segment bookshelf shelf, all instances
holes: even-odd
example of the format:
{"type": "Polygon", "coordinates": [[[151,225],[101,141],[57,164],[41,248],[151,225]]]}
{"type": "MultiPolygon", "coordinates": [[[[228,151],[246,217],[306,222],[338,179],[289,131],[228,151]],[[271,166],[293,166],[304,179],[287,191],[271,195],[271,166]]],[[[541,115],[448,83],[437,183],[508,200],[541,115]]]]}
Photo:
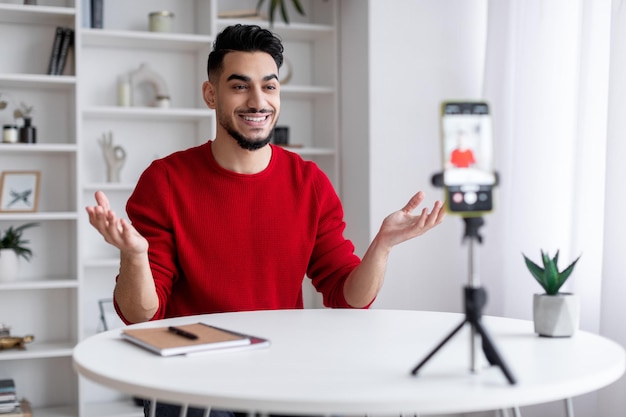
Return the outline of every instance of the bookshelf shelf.
{"type": "Polygon", "coordinates": [[[294,147],[289,147],[285,147],[290,151],[298,154],[302,156],[333,156],[337,153],[334,149],[330,148],[303,147],[302,148],[294,147]]]}
{"type": "Polygon", "coordinates": [[[94,192],[99,190],[106,191],[126,191],[130,192],[134,189],[135,185],[134,183],[113,183],[101,182],[99,183],[89,183],[84,185],[83,188],[84,191],[92,191],[94,192]]]}
{"type": "Polygon", "coordinates": [[[37,6],[16,4],[8,4],[0,3],[0,22],[18,24],[44,24],[73,25],[75,19],[76,11],[74,7],[62,7],[35,5],[37,6]]]}
{"type": "Polygon", "coordinates": [[[99,107],[88,107],[83,110],[83,114],[85,118],[94,119],[108,119],[112,118],[124,120],[165,120],[192,121],[204,120],[213,116],[213,111],[208,109],[174,108],[165,109],[149,107],[127,107],[101,106],[99,107]]]}
{"type": "Polygon", "coordinates": [[[62,154],[65,153],[72,154],[77,152],[78,147],[74,144],[54,144],[37,143],[35,144],[0,144],[0,152],[4,153],[25,154],[35,154],[42,153],[40,154],[58,153],[62,154]]]}
{"type": "Polygon", "coordinates": [[[49,212],[21,213],[4,213],[0,214],[0,221],[15,221],[13,222],[22,221],[24,222],[37,221],[70,220],[74,221],[78,219],[78,213],[74,211],[68,212],[54,212],[49,212]]]}
{"type": "Polygon", "coordinates": [[[213,40],[212,36],[170,33],[156,33],[144,31],[116,30],[88,29],[84,29],[82,38],[84,46],[93,47],[92,46],[118,48],[123,42],[124,48],[134,48],[160,50],[191,51],[207,49],[213,40]]]}
{"type": "Polygon", "coordinates": [[[76,77],[67,75],[56,76],[39,74],[28,74],[24,73],[20,74],[0,74],[0,83],[3,87],[18,88],[31,88],[33,89],[40,88],[62,90],[69,90],[74,88],[76,84],[76,77]]]}
{"type": "Polygon", "coordinates": [[[38,343],[36,340],[26,345],[26,349],[22,350],[12,349],[14,350],[4,350],[0,351],[0,361],[28,360],[35,359],[40,359],[66,357],[71,357],[75,343],[74,341],[59,342],[53,343],[38,343]]]}
{"type": "Polygon", "coordinates": [[[74,288],[78,288],[78,282],[76,278],[72,279],[64,279],[48,278],[50,279],[30,280],[21,280],[14,282],[6,282],[0,283],[0,291],[14,291],[37,290],[59,289],[74,288]]]}

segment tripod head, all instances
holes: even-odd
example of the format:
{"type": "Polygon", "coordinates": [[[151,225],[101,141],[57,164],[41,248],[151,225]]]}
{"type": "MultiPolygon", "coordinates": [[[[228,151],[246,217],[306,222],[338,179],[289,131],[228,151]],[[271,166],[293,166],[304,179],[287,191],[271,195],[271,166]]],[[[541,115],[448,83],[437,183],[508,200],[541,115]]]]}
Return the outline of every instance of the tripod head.
{"type": "Polygon", "coordinates": [[[465,230],[463,238],[463,242],[467,239],[476,239],[480,243],[482,243],[482,237],[479,232],[480,227],[481,227],[485,224],[483,217],[477,216],[479,217],[463,217],[465,225],[465,230]]]}

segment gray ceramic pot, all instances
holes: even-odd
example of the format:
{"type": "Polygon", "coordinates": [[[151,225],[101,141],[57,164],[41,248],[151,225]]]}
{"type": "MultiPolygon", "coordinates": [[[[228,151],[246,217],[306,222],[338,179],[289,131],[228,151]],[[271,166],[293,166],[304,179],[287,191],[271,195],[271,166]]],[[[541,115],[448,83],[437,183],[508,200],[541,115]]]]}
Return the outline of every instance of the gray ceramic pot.
{"type": "Polygon", "coordinates": [[[572,336],[579,327],[580,317],[580,303],[578,295],[569,293],[559,293],[555,295],[539,294],[534,294],[533,303],[533,316],[535,332],[541,336],[556,337],[565,337],[572,336]]]}

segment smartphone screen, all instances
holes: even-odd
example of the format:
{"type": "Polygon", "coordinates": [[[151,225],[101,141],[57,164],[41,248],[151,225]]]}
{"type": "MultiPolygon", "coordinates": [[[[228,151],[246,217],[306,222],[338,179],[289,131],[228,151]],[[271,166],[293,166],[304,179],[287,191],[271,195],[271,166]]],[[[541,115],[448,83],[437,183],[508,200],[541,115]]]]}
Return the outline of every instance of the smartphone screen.
{"type": "Polygon", "coordinates": [[[446,201],[448,210],[453,212],[470,213],[489,211],[493,209],[492,189],[496,182],[496,177],[493,161],[493,144],[492,123],[489,105],[485,102],[443,102],[441,112],[441,126],[443,150],[443,181],[447,191],[446,201]]]}

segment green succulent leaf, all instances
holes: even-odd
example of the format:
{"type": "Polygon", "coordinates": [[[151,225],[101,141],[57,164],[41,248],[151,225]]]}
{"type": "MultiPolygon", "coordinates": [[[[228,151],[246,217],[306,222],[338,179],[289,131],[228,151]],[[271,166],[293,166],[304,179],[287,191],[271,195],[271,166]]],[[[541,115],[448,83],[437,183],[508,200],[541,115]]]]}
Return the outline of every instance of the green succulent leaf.
{"type": "Polygon", "coordinates": [[[263,4],[266,1],[264,0],[258,0],[256,7],[257,13],[259,13],[263,4]]]}
{"type": "Polygon", "coordinates": [[[305,14],[305,12],[299,0],[292,0],[292,3],[300,15],[301,14],[303,17],[305,14]]]}
{"type": "Polygon", "coordinates": [[[526,265],[529,270],[533,276],[542,287],[547,291],[546,286],[544,280],[544,269],[532,261],[525,255],[523,255],[525,260],[526,265]]]}
{"type": "Polygon", "coordinates": [[[269,17],[270,24],[274,25],[273,24],[274,20],[274,15],[279,2],[279,0],[270,0],[269,17]]]}
{"type": "Polygon", "coordinates": [[[280,4],[281,14],[284,22],[289,22],[289,17],[288,15],[286,6],[284,1],[281,1],[280,4]]]}
{"type": "Polygon", "coordinates": [[[575,266],[579,259],[580,259],[581,255],[579,255],[566,269],[561,272],[562,282],[564,283],[569,277],[573,271],[575,266]]]}
{"type": "Polygon", "coordinates": [[[561,271],[558,270],[559,251],[557,251],[554,257],[551,259],[547,252],[541,251],[541,259],[542,257],[543,268],[532,261],[524,254],[523,255],[526,265],[531,274],[543,288],[546,294],[553,295],[557,294],[562,286],[570,276],[581,255],[568,266],[565,270],[561,271]]]}
{"type": "Polygon", "coordinates": [[[546,285],[546,292],[549,294],[556,294],[560,286],[559,283],[559,276],[558,269],[553,260],[549,257],[548,253],[542,252],[542,256],[545,270],[544,273],[546,285]]]}

